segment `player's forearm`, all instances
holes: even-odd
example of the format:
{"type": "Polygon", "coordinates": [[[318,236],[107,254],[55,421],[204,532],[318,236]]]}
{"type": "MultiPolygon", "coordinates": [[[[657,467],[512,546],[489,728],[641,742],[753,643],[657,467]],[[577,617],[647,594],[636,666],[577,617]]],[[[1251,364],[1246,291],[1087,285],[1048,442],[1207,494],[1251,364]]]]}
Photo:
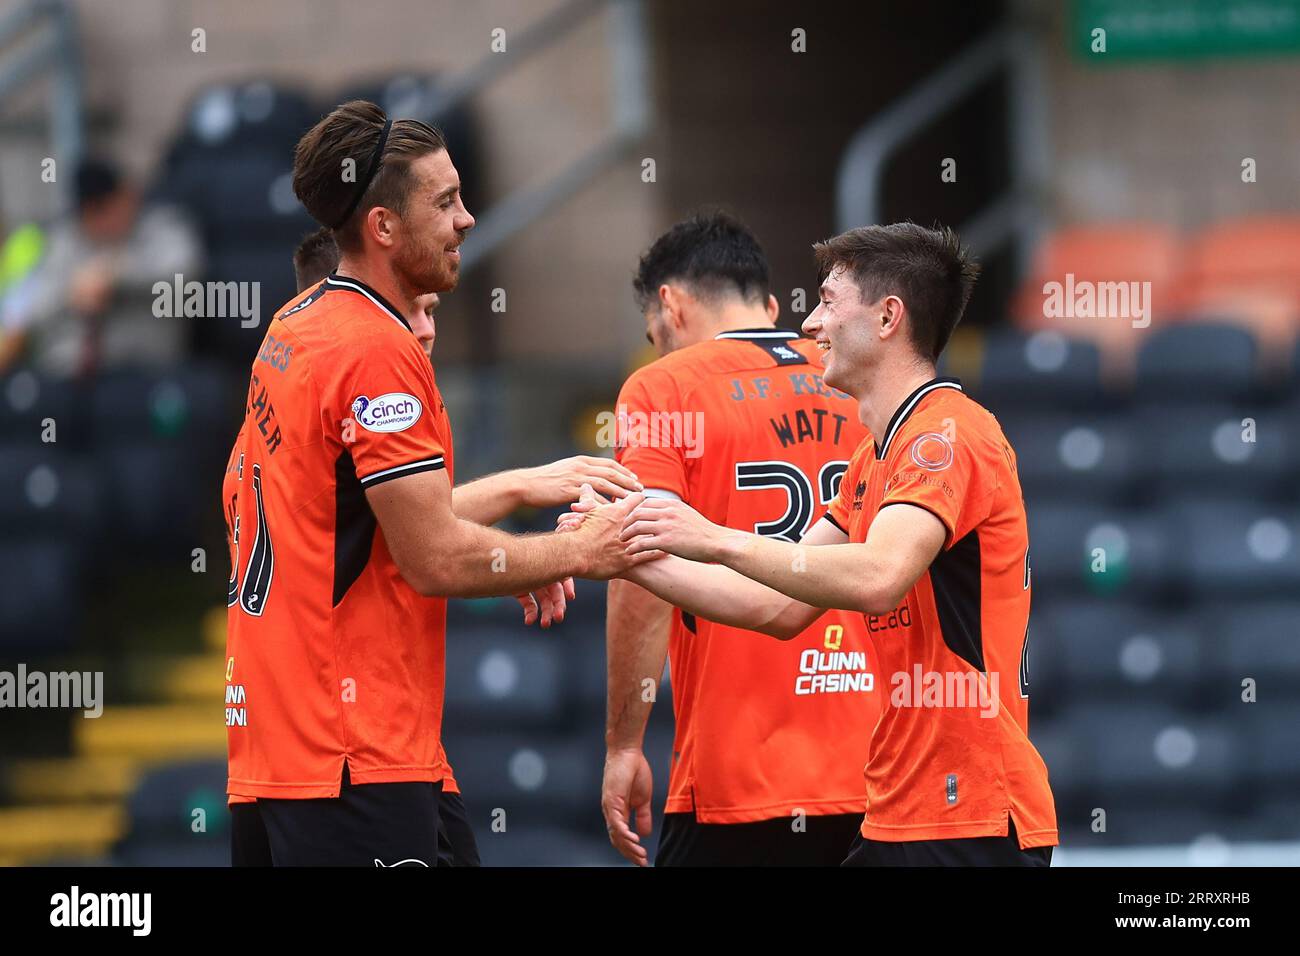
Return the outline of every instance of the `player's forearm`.
{"type": "Polygon", "coordinates": [[[799,632],[803,623],[820,613],[818,608],[804,606],[776,590],[722,565],[697,563],[672,556],[666,556],[632,568],[625,577],[678,608],[713,622],[760,632],[785,639],[799,632]]]}
{"type": "Polygon", "coordinates": [[[607,604],[607,658],[608,662],[606,743],[608,749],[641,749],[646,725],[663,675],[673,608],[649,591],[629,581],[613,580],[609,585],[607,604]]]}
{"type": "Polygon", "coordinates": [[[823,609],[839,609],[871,614],[886,613],[894,608],[906,593],[893,594],[892,577],[884,568],[876,567],[867,546],[862,544],[844,544],[813,546],[801,545],[741,532],[729,536],[717,555],[719,562],[743,576],[777,591],[795,601],[823,609]]]}
{"type": "Polygon", "coordinates": [[[457,517],[481,525],[492,525],[502,520],[520,507],[523,502],[523,479],[521,470],[512,470],[482,477],[467,484],[455,487],[452,492],[452,508],[457,517]]]}
{"type": "Polygon", "coordinates": [[[458,518],[439,539],[438,547],[430,549],[425,567],[423,593],[452,597],[509,596],[532,590],[571,576],[581,576],[587,569],[587,543],[581,532],[513,535],[458,518]]]}

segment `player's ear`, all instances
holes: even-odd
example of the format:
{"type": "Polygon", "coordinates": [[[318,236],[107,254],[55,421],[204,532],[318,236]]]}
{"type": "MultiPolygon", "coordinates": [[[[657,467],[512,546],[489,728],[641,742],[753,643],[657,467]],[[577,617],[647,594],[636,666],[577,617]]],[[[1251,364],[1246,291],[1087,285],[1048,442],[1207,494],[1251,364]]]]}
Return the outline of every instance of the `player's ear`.
{"type": "Polygon", "coordinates": [[[397,224],[393,213],[388,209],[382,206],[374,206],[367,213],[363,225],[363,231],[368,232],[373,239],[382,246],[387,247],[392,245],[397,224]]]}
{"type": "Polygon", "coordinates": [[[882,338],[888,338],[897,332],[901,327],[905,312],[905,308],[900,298],[894,295],[890,295],[883,298],[879,304],[879,333],[882,338]]]}
{"type": "Polygon", "coordinates": [[[676,329],[681,329],[684,325],[684,294],[682,290],[675,286],[665,283],[659,287],[659,297],[662,313],[669,325],[676,329]]]}
{"type": "Polygon", "coordinates": [[[774,295],[769,294],[766,306],[767,315],[774,324],[779,317],[780,312],[779,303],[774,295]]]}

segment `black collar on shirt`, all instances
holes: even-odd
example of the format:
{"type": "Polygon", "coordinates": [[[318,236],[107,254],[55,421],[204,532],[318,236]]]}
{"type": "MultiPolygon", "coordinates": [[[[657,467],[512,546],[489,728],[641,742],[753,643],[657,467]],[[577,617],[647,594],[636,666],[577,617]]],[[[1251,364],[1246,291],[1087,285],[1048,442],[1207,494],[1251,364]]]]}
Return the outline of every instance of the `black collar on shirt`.
{"type": "Polygon", "coordinates": [[[800,338],[799,332],[773,327],[759,327],[750,329],[731,330],[720,333],[714,337],[715,340],[734,339],[749,341],[782,340],[800,338]]]}
{"type": "Polygon", "coordinates": [[[410,332],[410,326],[404,316],[381,295],[371,287],[356,278],[339,276],[337,272],[333,272],[324,280],[324,284],[327,289],[347,290],[363,295],[390,315],[410,332]]]}
{"type": "Polygon", "coordinates": [[[876,455],[877,460],[883,460],[887,452],[889,444],[924,396],[935,390],[943,388],[954,388],[962,392],[962,386],[959,379],[942,377],[933,379],[918,387],[901,403],[891,418],[881,441],[877,444],[876,455]]]}

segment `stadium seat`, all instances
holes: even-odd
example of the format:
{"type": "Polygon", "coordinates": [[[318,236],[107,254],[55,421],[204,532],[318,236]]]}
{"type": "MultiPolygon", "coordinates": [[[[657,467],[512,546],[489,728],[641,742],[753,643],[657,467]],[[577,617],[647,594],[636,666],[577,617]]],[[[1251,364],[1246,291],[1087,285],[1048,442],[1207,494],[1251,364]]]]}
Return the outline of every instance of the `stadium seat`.
{"type": "Polygon", "coordinates": [[[172,149],[171,160],[183,159],[187,154],[198,151],[220,151],[232,153],[250,149],[261,149],[278,152],[291,151],[299,138],[320,118],[321,112],[298,90],[265,80],[256,79],[242,82],[214,84],[199,91],[186,107],[184,125],[172,149]]]}
{"type": "Polygon", "coordinates": [[[279,308],[296,295],[296,285],[292,264],[292,254],[299,240],[315,227],[311,224],[291,242],[279,242],[268,245],[257,242],[221,246],[210,250],[209,275],[220,276],[223,282],[230,281],[258,283],[260,320],[254,325],[245,326],[242,319],[232,318],[211,319],[200,323],[197,333],[205,352],[210,352],[230,363],[246,382],[249,368],[264,337],[271,319],[279,308]]]}
{"type": "MultiPolygon", "coordinates": [[[[220,469],[198,468],[190,446],[149,441],[125,443],[101,453],[108,509],[106,517],[110,533],[126,548],[130,557],[154,557],[166,554],[173,560],[189,561],[190,550],[199,540],[199,529],[211,515],[212,502],[219,500],[220,469]],[[207,488],[206,496],[197,490],[207,488]]],[[[223,436],[221,444],[226,444],[230,436],[223,436]]]]}
{"type": "Polygon", "coordinates": [[[1037,702],[1034,697],[1036,689],[1031,689],[1031,716],[1029,736],[1048,769],[1049,781],[1058,804],[1073,802],[1073,795],[1081,789],[1091,777],[1092,750],[1086,745],[1086,741],[1075,737],[1066,723],[1058,719],[1040,719],[1037,715],[1037,702]]]}
{"type": "Polygon", "coordinates": [[[1017,471],[1026,499],[1039,500],[1051,496],[1082,503],[1123,504],[1131,497],[1138,475],[1136,468],[1137,445],[1122,419],[1100,417],[1093,414],[1043,411],[999,416],[1004,431],[1016,453],[1017,471]]]}
{"type": "Polygon", "coordinates": [[[1278,701],[1300,703],[1300,602],[1291,594],[1280,594],[1271,599],[1239,601],[1206,608],[1202,613],[1210,636],[1211,664],[1217,687],[1227,705],[1231,707],[1241,702],[1243,679],[1254,678],[1257,699],[1271,705],[1260,709],[1266,713],[1278,701]]]}
{"type": "Polygon", "coordinates": [[[1030,273],[1015,298],[1013,309],[1019,327],[1031,331],[1050,329],[1095,343],[1101,350],[1108,380],[1127,378],[1133,352],[1151,327],[1162,325],[1179,307],[1177,280],[1182,253],[1182,242],[1173,230],[1156,224],[1136,222],[1073,227],[1060,230],[1047,237],[1038,250],[1030,273]],[[1050,317],[1045,314],[1045,285],[1052,282],[1065,284],[1069,275],[1075,283],[1150,282],[1151,325],[1146,329],[1134,327],[1133,320],[1121,317],[1050,317]]]}
{"type": "MultiPolygon", "coordinates": [[[[1248,758],[1247,774],[1252,785],[1256,786],[1265,797],[1274,799],[1295,798],[1300,781],[1300,750],[1295,741],[1297,729],[1300,725],[1300,702],[1293,698],[1289,701],[1280,701],[1270,693],[1266,695],[1261,689],[1261,698],[1254,703],[1237,703],[1237,713],[1242,719],[1234,722],[1244,725],[1248,758]]],[[[1261,685],[1268,687],[1268,680],[1261,676],[1261,685]]]]}
{"type": "Polygon", "coordinates": [[[463,791],[476,831],[490,826],[495,810],[504,810],[506,827],[521,823],[579,825],[599,812],[599,794],[604,753],[598,724],[593,740],[577,739],[573,735],[535,732],[449,733],[444,743],[458,783],[463,791]]]}
{"type": "Polygon", "coordinates": [[[1027,406],[1037,409],[1052,407],[1065,409],[1096,408],[1107,400],[1101,381],[1100,352],[1093,343],[1068,337],[1056,330],[1045,329],[1030,333],[1007,329],[992,332],[984,338],[978,379],[969,386],[970,393],[1001,419],[1027,406]]]}
{"type": "Polygon", "coordinates": [[[54,423],[56,437],[62,448],[72,447],[84,439],[84,426],[88,402],[84,390],[76,384],[51,380],[25,368],[19,368],[0,377],[0,441],[17,444],[28,443],[34,445],[40,444],[47,420],[54,423]]]}
{"type": "Polygon", "coordinates": [[[1133,475],[1152,502],[1163,502],[1180,495],[1219,494],[1231,488],[1235,497],[1253,501],[1294,501],[1296,497],[1294,474],[1300,463],[1300,432],[1283,411],[1258,404],[1176,403],[1166,401],[1145,404],[1130,420],[1132,443],[1142,450],[1135,458],[1133,475]]]}
{"type": "Polygon", "coordinates": [[[9,534],[49,532],[76,532],[88,548],[94,545],[100,535],[101,497],[96,471],[92,462],[84,457],[62,453],[62,443],[41,444],[28,442],[21,445],[0,444],[0,487],[8,490],[0,499],[0,526],[9,534]]]}
{"type": "Polygon", "coordinates": [[[461,626],[454,631],[449,630],[447,646],[446,701],[448,717],[457,727],[482,728],[490,726],[542,727],[559,719],[563,705],[563,649],[549,633],[528,633],[521,625],[508,630],[490,626],[461,626]]]}
{"type": "Polygon", "coordinates": [[[1203,699],[1197,692],[1208,680],[1208,671],[1197,617],[1165,612],[1127,601],[1093,599],[1056,601],[1040,612],[1054,638],[1054,652],[1059,655],[1058,671],[1066,680],[1075,701],[1103,698],[1131,699],[1136,690],[1167,703],[1194,704],[1203,699]]]}
{"type": "Polygon", "coordinates": [[[1300,316],[1300,275],[1296,265],[1300,260],[1300,216],[1251,216],[1215,223],[1203,228],[1188,244],[1186,267],[1180,283],[1184,289],[1183,308],[1192,315],[1234,322],[1248,328],[1265,347],[1264,358],[1278,358],[1294,344],[1300,316]]]}
{"type": "Polygon", "coordinates": [[[1126,794],[1152,796],[1165,793],[1173,803],[1178,793],[1195,794],[1195,803],[1225,797],[1241,787],[1245,743],[1240,727],[1155,704],[1122,704],[1112,701],[1082,704],[1071,709],[1067,717],[1069,731],[1091,750],[1090,777],[1086,785],[1094,805],[1104,806],[1126,794]]]}
{"type": "Polygon", "coordinates": [[[1215,399],[1232,400],[1250,397],[1262,387],[1257,364],[1257,345],[1250,333],[1240,328],[1217,323],[1187,323],[1159,328],[1142,345],[1137,356],[1135,395],[1139,401],[1168,401],[1176,399],[1210,400],[1215,399]]]}
{"type": "Polygon", "coordinates": [[[75,538],[45,536],[36,538],[6,535],[0,546],[0,580],[6,583],[0,590],[0,652],[8,656],[35,650],[44,653],[52,653],[69,649],[77,637],[82,605],[81,559],[75,538]]]}
{"type": "Polygon", "coordinates": [[[1203,498],[1197,497],[1169,502],[1165,513],[1171,540],[1175,543],[1172,567],[1190,594],[1198,598],[1229,597],[1296,591],[1300,586],[1300,523],[1293,511],[1245,502],[1235,497],[1203,498]]]}
{"type": "Polygon", "coordinates": [[[1027,498],[1031,566],[1036,588],[1069,589],[1096,594],[1157,594],[1171,583],[1168,530],[1158,517],[1131,511],[1050,499],[1038,500],[1027,498]]]}
{"type": "Polygon", "coordinates": [[[119,865],[228,866],[230,859],[229,839],[230,823],[225,793],[227,770],[225,760],[201,760],[164,765],[145,773],[128,801],[128,832],[114,849],[114,859],[119,865]]]}
{"type": "Polygon", "coordinates": [[[194,822],[201,817],[194,812],[201,809],[206,834],[229,832],[226,803],[227,766],[224,759],[188,761],[163,765],[144,774],[128,801],[129,838],[156,838],[173,839],[195,833],[194,822]]]}
{"type": "MultiPolygon", "coordinates": [[[[146,371],[121,371],[102,376],[94,383],[92,397],[92,427],[96,446],[112,446],[127,440],[153,440],[163,442],[194,437],[208,444],[217,436],[234,438],[241,395],[236,390],[232,396],[234,384],[217,366],[195,363],[164,372],[146,371]]],[[[218,453],[223,462],[228,448],[221,448],[218,453]]]]}

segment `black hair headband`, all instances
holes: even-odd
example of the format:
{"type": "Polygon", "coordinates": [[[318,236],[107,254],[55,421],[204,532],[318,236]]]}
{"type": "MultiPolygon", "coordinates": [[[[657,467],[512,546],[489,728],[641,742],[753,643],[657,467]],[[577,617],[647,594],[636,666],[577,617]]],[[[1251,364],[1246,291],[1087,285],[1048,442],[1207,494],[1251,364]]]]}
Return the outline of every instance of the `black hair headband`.
{"type": "Polygon", "coordinates": [[[392,119],[387,119],[385,123],[376,147],[372,154],[365,177],[360,181],[358,188],[352,201],[343,215],[331,228],[339,229],[347,222],[358,206],[378,170],[392,125],[392,119]]]}

